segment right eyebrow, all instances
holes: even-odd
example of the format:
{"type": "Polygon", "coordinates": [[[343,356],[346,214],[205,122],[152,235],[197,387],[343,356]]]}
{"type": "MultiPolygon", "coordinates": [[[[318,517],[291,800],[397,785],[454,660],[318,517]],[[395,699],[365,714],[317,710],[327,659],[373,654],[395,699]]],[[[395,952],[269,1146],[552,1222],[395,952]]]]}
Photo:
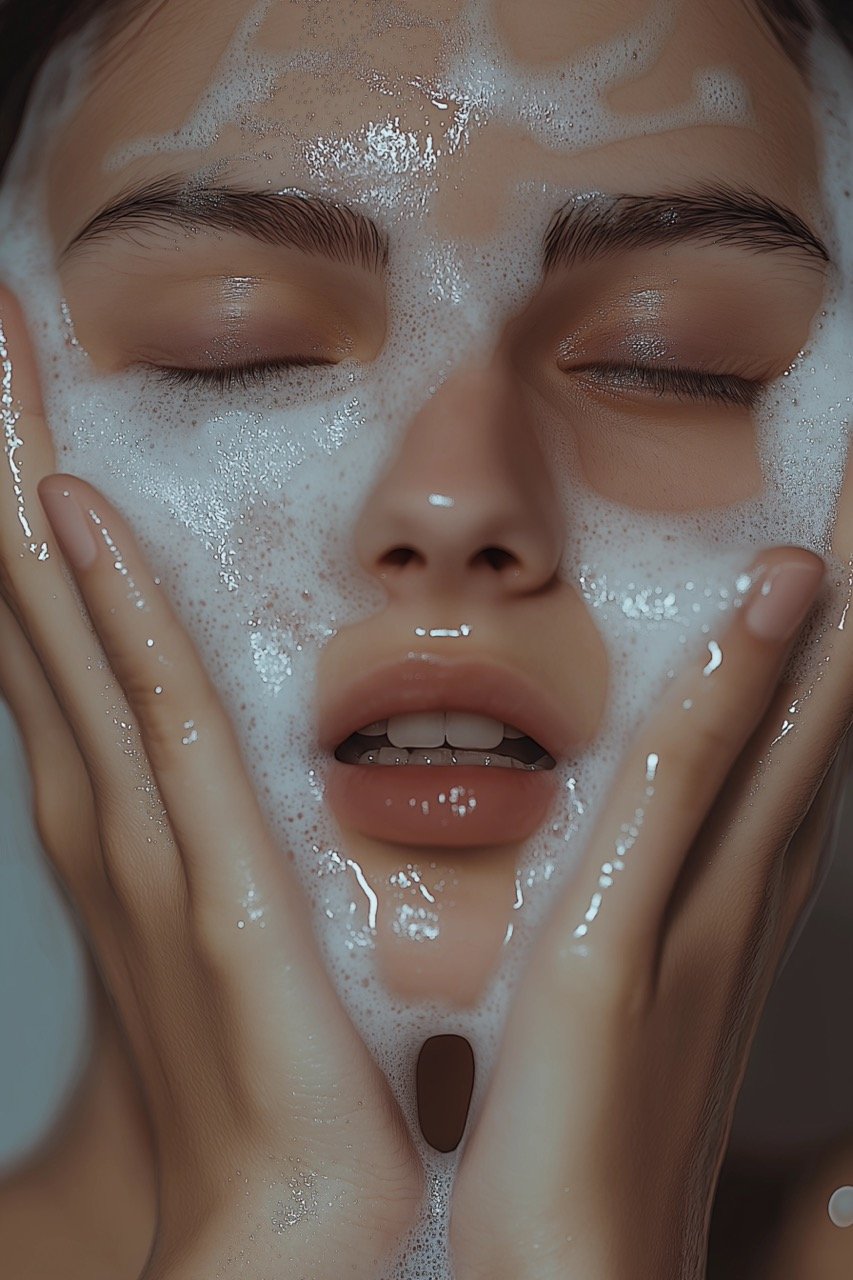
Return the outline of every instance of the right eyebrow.
{"type": "Polygon", "coordinates": [[[542,253],[544,274],[582,262],[636,249],[668,246],[680,242],[730,245],[752,253],[791,252],[823,265],[831,261],[826,245],[798,214],[772,200],[751,191],[721,186],[706,186],[689,192],[646,196],[626,195],[609,196],[596,194],[577,196],[555,212],[545,236],[542,253]]]}
{"type": "Polygon", "coordinates": [[[301,191],[270,192],[227,185],[188,185],[186,178],[168,176],[133,188],[99,211],[70,239],[59,256],[62,262],[84,245],[110,236],[160,228],[178,228],[191,231],[203,227],[240,234],[269,245],[294,248],[376,272],[384,271],[388,260],[388,240],[370,218],[347,205],[301,191]]]}

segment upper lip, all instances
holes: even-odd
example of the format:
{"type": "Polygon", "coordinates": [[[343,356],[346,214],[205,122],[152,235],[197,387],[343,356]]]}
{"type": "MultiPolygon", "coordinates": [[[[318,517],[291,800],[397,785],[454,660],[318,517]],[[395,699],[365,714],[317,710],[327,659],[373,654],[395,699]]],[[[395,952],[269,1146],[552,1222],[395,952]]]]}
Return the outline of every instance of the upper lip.
{"type": "Polygon", "coordinates": [[[404,660],[381,664],[354,681],[323,707],[320,714],[320,745],[330,753],[359,728],[403,713],[448,710],[485,715],[517,728],[537,742],[554,758],[565,754],[575,739],[572,728],[544,690],[537,687],[530,679],[502,665],[478,661],[450,661],[429,655],[418,655],[404,660]]]}

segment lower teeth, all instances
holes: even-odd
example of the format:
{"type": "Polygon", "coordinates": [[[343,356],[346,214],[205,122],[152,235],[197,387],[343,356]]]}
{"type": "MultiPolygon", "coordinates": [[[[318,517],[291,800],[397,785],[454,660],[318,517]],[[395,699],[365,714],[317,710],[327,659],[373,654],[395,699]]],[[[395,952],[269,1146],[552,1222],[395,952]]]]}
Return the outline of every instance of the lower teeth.
{"type": "Polygon", "coordinates": [[[379,749],[365,752],[358,759],[358,764],[399,765],[415,764],[420,765],[471,765],[530,771],[536,768],[536,765],[527,765],[513,758],[494,753],[438,748],[433,750],[415,749],[409,750],[390,747],[384,747],[379,749]]]}

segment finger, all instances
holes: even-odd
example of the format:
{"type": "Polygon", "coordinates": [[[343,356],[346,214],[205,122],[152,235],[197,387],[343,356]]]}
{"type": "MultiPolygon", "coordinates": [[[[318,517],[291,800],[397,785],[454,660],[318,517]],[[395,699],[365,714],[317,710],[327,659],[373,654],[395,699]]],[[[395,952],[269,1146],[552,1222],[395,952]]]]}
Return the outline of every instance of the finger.
{"type": "Polygon", "coordinates": [[[836,737],[824,723],[803,742],[811,721],[793,727],[791,709],[800,707],[796,693],[786,684],[775,694],[762,725],[736,763],[692,849],[668,908],[668,944],[675,955],[720,953],[723,942],[741,955],[747,939],[762,927],[776,930],[781,948],[818,879],[833,837],[834,819],[848,771],[836,737]]]}
{"type": "Polygon", "coordinates": [[[600,963],[629,974],[632,965],[656,952],[662,919],[687,854],[732,766],[766,709],[795,635],[813,603],[823,576],[823,565],[815,555],[793,548],[776,548],[765,553],[751,575],[754,583],[722,639],[710,641],[701,662],[670,682],[650,722],[642,728],[627,753],[584,854],[579,872],[566,890],[547,926],[560,969],[576,967],[577,959],[595,955],[600,963]]]}
{"type": "Polygon", "coordinates": [[[108,671],[102,650],[79,605],[37,494],[38,481],[55,470],[54,449],[45,419],[35,360],[21,309],[13,295],[0,286],[0,360],[4,369],[4,385],[0,411],[6,444],[6,462],[0,487],[0,578],[4,594],[26,634],[71,727],[93,784],[115,799],[144,784],[139,761],[128,748],[137,734],[124,698],[108,671]]]}
{"type": "Polygon", "coordinates": [[[848,461],[839,497],[831,540],[830,589],[818,614],[807,651],[799,656],[795,678],[791,678],[786,700],[781,698],[776,718],[777,732],[771,743],[782,737],[798,744],[793,750],[777,753],[793,783],[795,769],[813,764],[813,774],[806,795],[812,799],[853,718],[853,457],[848,451],[848,461]]]}
{"type": "MultiPolygon", "coordinates": [[[[181,924],[181,905],[185,898],[184,872],[140,745],[139,731],[122,690],[111,673],[102,648],[83,609],[38,496],[37,484],[54,469],[53,446],[44,416],[36,363],[21,310],[14,296],[0,286],[0,355],[5,373],[0,413],[5,433],[7,464],[0,483],[0,571],[5,595],[49,683],[79,751],[95,798],[98,817],[119,834],[109,845],[99,838],[93,848],[126,920],[139,922],[150,935],[155,919],[158,931],[181,924]]],[[[76,904],[85,913],[88,896],[82,895],[76,904]]]]}
{"type": "Polygon", "coordinates": [[[730,775],[686,865],[671,913],[674,950],[683,952],[685,941],[678,932],[688,930],[692,945],[707,946],[708,935],[723,919],[735,947],[754,926],[754,908],[765,898],[771,881],[778,882],[781,899],[777,919],[781,946],[785,945],[786,931],[802,911],[801,889],[815,881],[828,835],[821,835],[816,818],[809,823],[809,838],[791,839],[805,815],[811,811],[850,725],[853,712],[853,468],[849,462],[838,504],[832,540],[833,563],[805,648],[799,651],[795,666],[775,691],[767,712],[730,775]],[[774,864],[781,859],[785,868],[778,875],[774,864]]]}
{"type": "Polygon", "coordinates": [[[220,995],[238,1013],[247,1061],[269,1064],[270,1080],[258,1083],[275,1091],[284,1076],[310,1094],[339,1087],[340,1061],[347,1061],[352,1075],[367,1080],[375,1069],[348,1022],[322,963],[308,911],[287,856],[274,844],[247,774],[233,727],[186,631],[144,559],[126,522],[98,492],[77,477],[53,476],[42,482],[38,490],[116,678],[127,697],[180,853],[189,892],[186,934],[200,944],[211,974],[217,976],[220,995]]]}
{"type": "MultiPolygon", "coordinates": [[[[72,577],[38,494],[38,484],[54,471],[53,451],[40,397],[35,364],[20,310],[9,292],[0,290],[0,350],[5,388],[0,406],[7,446],[0,490],[0,572],[2,583],[77,742],[95,794],[101,844],[109,891],[118,901],[104,910],[127,954],[110,948],[109,979],[137,1052],[162,1019],[162,1009],[180,1006],[194,986],[177,968],[191,956],[203,956],[206,983],[202,996],[237,1019],[246,1061],[255,1063],[258,1087],[268,1087],[276,1115],[284,1081],[297,1081],[301,1099],[324,1091],[332,1097],[340,1084],[340,1062],[350,1062],[354,1079],[366,1081],[375,1068],[344,1016],[318,953],[309,918],[286,859],[273,848],[254,802],[230,731],[189,644],[143,562],[124,522],[91,488],[80,488],[108,519],[94,526],[98,552],[95,565],[72,577]],[[113,647],[121,672],[117,679],[93,621],[113,647]],[[144,735],[122,686],[122,679],[147,720],[144,735]],[[145,744],[156,758],[162,777],[153,778],[145,744]],[[137,610],[132,578],[147,594],[137,610]],[[84,585],[90,612],[81,609],[77,590],[84,585]],[[153,656],[165,658],[151,681],[153,656]],[[170,808],[175,808],[179,837],[176,841],[170,808]],[[284,1029],[290,1056],[281,1052],[284,1029]],[[168,697],[153,692],[162,681],[168,697]],[[117,535],[111,547],[103,535],[117,535]]],[[[59,481],[59,503],[69,482],[59,481]]]]}
{"type": "Polygon", "coordinates": [[[74,739],[44,673],[18,623],[6,603],[0,600],[0,688],[18,729],[27,759],[33,790],[33,804],[38,830],[46,851],[53,856],[54,865],[65,882],[72,883],[85,869],[81,864],[92,859],[97,840],[89,819],[92,801],[89,780],[74,739]]]}
{"type": "Polygon", "coordinates": [[[279,928],[284,922],[287,954],[305,943],[305,925],[300,896],[289,882],[285,860],[274,845],[248,777],[232,725],[190,639],[139,550],[127,524],[102,495],[80,479],[58,475],[41,482],[38,492],[76,581],[111,668],[128,701],[184,864],[193,907],[204,916],[207,912],[221,934],[224,922],[242,928],[259,923],[274,897],[279,928]],[[288,882],[289,893],[281,892],[282,881],[288,882]]]}
{"type": "MultiPolygon", "coordinates": [[[[271,951],[279,970],[277,1021],[293,1027],[312,1026],[327,1008],[340,1031],[340,1015],[320,960],[302,895],[294,891],[286,858],[274,853],[254,811],[245,802],[229,807],[225,797],[246,782],[240,766],[236,773],[208,752],[205,730],[192,745],[202,745],[208,768],[197,762],[191,802],[181,802],[182,778],[180,768],[169,777],[171,797],[178,796],[183,842],[177,842],[143,746],[140,727],[80,599],[38,494],[38,483],[54,469],[53,450],[44,416],[35,363],[21,311],[12,295],[0,288],[0,357],[4,370],[4,393],[0,408],[8,447],[0,497],[0,575],[79,747],[95,793],[105,871],[122,915],[153,962],[159,936],[171,946],[178,928],[184,937],[191,922],[195,941],[245,995],[244,1012],[255,1028],[272,1027],[268,1003],[271,951]],[[198,872],[189,916],[187,876],[189,867],[198,872]],[[193,808],[201,828],[201,839],[188,831],[193,808]],[[228,821],[218,824],[212,817],[225,809],[228,821]]],[[[144,706],[148,683],[139,686],[134,668],[123,673],[144,706]]],[[[108,574],[118,590],[119,574],[101,537],[108,574]]],[[[163,723],[154,720],[148,741],[159,742],[163,723]]],[[[183,724],[196,719],[190,710],[181,720],[182,737],[193,737],[183,724]]],[[[323,1052],[329,1071],[342,1055],[323,1052]]],[[[314,1036],[310,1048],[319,1056],[322,1037],[314,1036]]]]}
{"type": "Polygon", "coordinates": [[[18,730],[27,760],[32,788],[32,808],[42,848],[66,889],[93,949],[98,965],[108,981],[116,975],[116,961],[127,938],[127,922],[116,916],[116,907],[104,869],[92,786],[77,744],[41,666],[8,605],[0,599],[0,689],[18,730]]]}

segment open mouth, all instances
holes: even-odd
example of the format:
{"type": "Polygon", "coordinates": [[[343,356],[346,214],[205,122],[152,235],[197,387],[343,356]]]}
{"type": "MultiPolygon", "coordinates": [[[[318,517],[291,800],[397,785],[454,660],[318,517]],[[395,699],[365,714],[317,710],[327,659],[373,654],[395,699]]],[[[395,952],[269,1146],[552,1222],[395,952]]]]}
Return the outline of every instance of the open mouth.
{"type": "Polygon", "coordinates": [[[385,842],[411,847],[456,849],[516,844],[532,836],[546,820],[559,789],[557,762],[573,742],[571,726],[559,704],[531,679],[498,663],[441,661],[430,655],[410,656],[402,661],[380,665],[360,676],[321,706],[319,740],[330,756],[324,797],[344,831],[385,842]]]}
{"type": "Polygon", "coordinates": [[[540,744],[517,727],[483,715],[456,711],[435,710],[400,714],[366,725],[350,735],[335,750],[335,758],[342,763],[364,765],[477,766],[528,771],[553,769],[556,761],[540,744]]]}

